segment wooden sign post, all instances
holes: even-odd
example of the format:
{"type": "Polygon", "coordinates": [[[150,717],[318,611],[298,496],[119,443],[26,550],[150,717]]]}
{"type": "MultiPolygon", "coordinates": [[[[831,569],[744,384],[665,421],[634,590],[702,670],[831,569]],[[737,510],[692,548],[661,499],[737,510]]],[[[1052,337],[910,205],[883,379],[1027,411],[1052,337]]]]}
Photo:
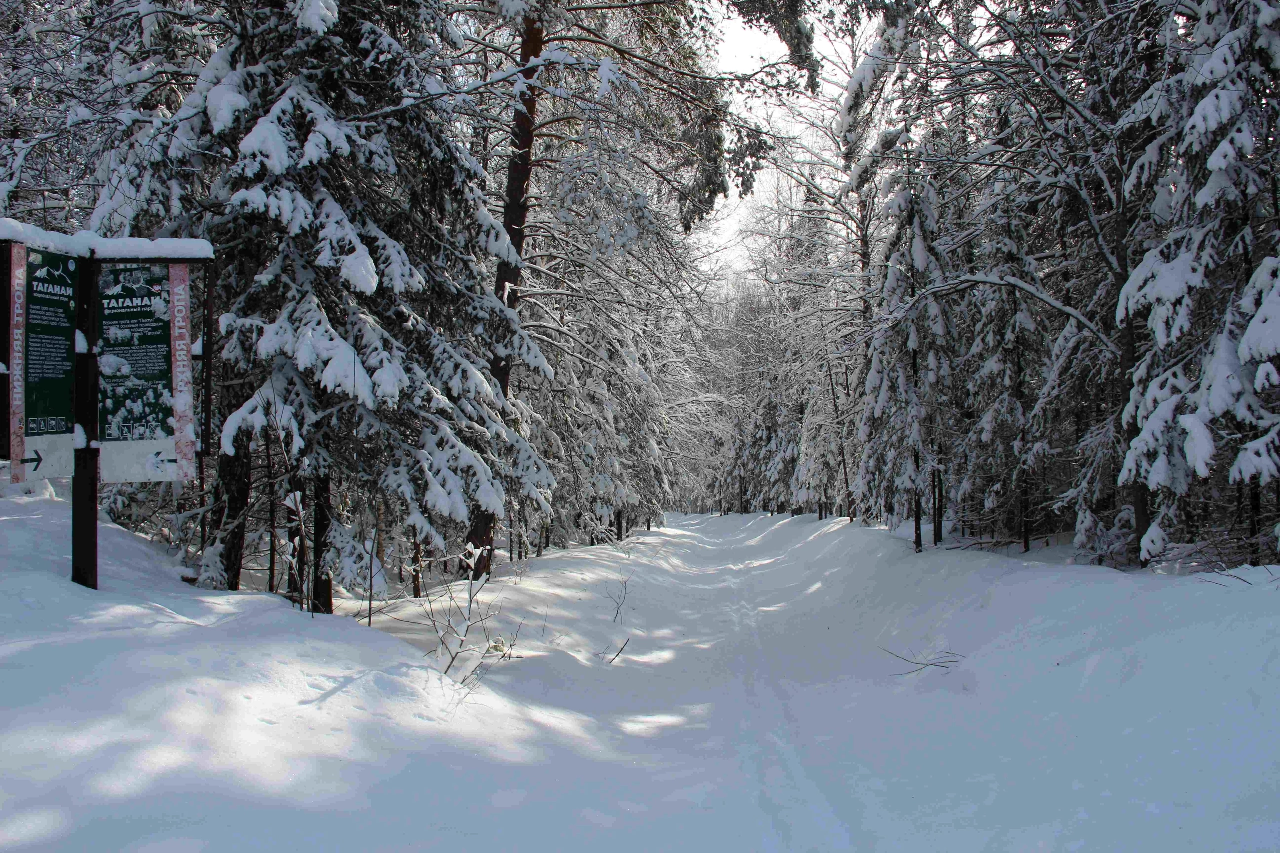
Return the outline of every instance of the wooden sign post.
{"type": "Polygon", "coordinates": [[[74,404],[76,428],[72,485],[72,581],[93,589],[98,589],[97,501],[99,482],[98,399],[97,317],[96,312],[96,263],[85,263],[77,285],[78,308],[76,325],[77,337],[74,404]]]}

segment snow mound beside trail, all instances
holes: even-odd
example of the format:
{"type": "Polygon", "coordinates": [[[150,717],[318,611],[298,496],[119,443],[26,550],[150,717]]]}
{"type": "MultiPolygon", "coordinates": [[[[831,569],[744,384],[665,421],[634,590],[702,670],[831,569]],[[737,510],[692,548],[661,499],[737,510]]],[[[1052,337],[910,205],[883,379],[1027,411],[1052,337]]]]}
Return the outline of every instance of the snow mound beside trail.
{"type": "Polygon", "coordinates": [[[100,524],[100,591],[70,583],[70,510],[66,501],[19,496],[0,503],[0,850],[33,849],[224,849],[247,842],[255,849],[405,848],[420,836],[458,840],[469,834],[479,806],[470,793],[492,784],[506,764],[558,743],[522,709],[491,695],[482,703],[432,668],[418,650],[341,617],[309,617],[274,595],[201,591],[181,582],[182,567],[162,547],[110,524],[100,524]],[[333,818],[373,808],[378,814],[380,842],[357,824],[333,818]],[[436,823],[452,813],[461,816],[443,835],[436,823]]]}

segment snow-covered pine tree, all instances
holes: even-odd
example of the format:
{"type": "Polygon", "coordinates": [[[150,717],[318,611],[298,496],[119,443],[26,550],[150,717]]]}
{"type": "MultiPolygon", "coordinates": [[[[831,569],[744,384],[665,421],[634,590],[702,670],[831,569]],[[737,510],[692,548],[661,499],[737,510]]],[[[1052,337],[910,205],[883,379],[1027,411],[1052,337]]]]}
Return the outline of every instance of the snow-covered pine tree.
{"type": "Polygon", "coordinates": [[[936,431],[948,413],[944,384],[948,381],[950,324],[946,309],[936,294],[946,284],[945,257],[939,249],[938,180],[934,156],[933,55],[941,53],[937,30],[926,11],[908,2],[877,9],[884,17],[883,29],[853,74],[845,107],[845,145],[854,173],[849,184],[854,192],[874,191],[883,201],[883,265],[873,290],[879,325],[872,335],[858,434],[861,453],[853,490],[862,501],[884,506],[891,519],[911,516],[916,549],[922,548],[923,497],[935,488],[934,470],[938,462],[936,431]]]}
{"type": "Polygon", "coordinates": [[[1033,437],[1033,448],[1048,440],[1076,458],[1070,481],[1059,486],[1058,507],[1074,509],[1077,547],[1122,562],[1138,557],[1138,543],[1148,527],[1150,503],[1146,481],[1118,482],[1125,445],[1138,435],[1137,422],[1125,415],[1140,353],[1141,317],[1116,318],[1121,290],[1157,225],[1151,214],[1156,188],[1149,179],[1152,155],[1161,147],[1162,129],[1133,120],[1142,112],[1145,95],[1165,67],[1162,50],[1171,21],[1169,8],[1158,2],[1141,2],[1113,15],[1091,3],[1051,6],[1027,16],[997,22],[1025,58],[1011,64],[993,56],[983,62],[993,84],[1006,94],[1016,141],[1006,158],[1021,169],[1025,189],[1019,190],[1036,212],[1037,226],[1026,231],[1033,238],[1020,254],[1037,259],[1045,291],[1033,291],[1042,307],[1052,307],[1057,331],[1034,412],[1044,431],[1033,437]],[[1073,59],[1063,64],[1032,59],[1032,54],[1073,59]],[[1074,434],[1063,434],[1065,417],[1075,423],[1074,434]]]}
{"type": "Polygon", "coordinates": [[[178,10],[160,5],[113,7],[103,61],[114,68],[113,83],[135,105],[125,131],[103,161],[104,184],[91,225],[108,233],[197,234],[214,240],[220,260],[214,271],[221,312],[218,324],[222,414],[217,541],[206,551],[201,584],[236,585],[247,509],[248,434],[265,434],[283,443],[294,470],[313,483],[316,538],[312,606],[329,609],[326,591],[339,553],[327,536],[330,484],[388,497],[416,535],[441,552],[452,526],[465,525],[476,511],[502,513],[505,492],[493,469],[500,455],[514,461],[509,472],[531,498],[550,488],[552,480],[511,420],[513,411],[488,371],[499,355],[543,367],[540,352],[483,282],[486,256],[514,259],[510,244],[483,204],[482,170],[454,136],[459,82],[450,56],[461,46],[442,5],[423,2],[374,7],[310,0],[299,3],[262,3],[235,13],[212,3],[178,10]],[[187,70],[157,104],[144,69],[163,60],[187,70]],[[193,47],[173,59],[168,54],[186,43],[193,47]]]}
{"type": "Polygon", "coordinates": [[[1122,289],[1115,320],[1137,324],[1146,331],[1134,372],[1134,389],[1123,416],[1135,428],[1121,473],[1122,481],[1144,483],[1156,497],[1155,516],[1140,545],[1143,560],[1161,555],[1170,542],[1231,537],[1250,546],[1235,559],[1260,558],[1261,487],[1280,476],[1280,380],[1273,363],[1280,350],[1275,313],[1280,301],[1280,265],[1275,218],[1280,214],[1275,155],[1269,142],[1280,118],[1274,99],[1280,68],[1280,8],[1271,4],[1207,0],[1192,7],[1186,28],[1166,28],[1162,56],[1170,69],[1131,111],[1130,121],[1160,135],[1129,181],[1154,186],[1149,215],[1161,225],[1122,289]],[[1228,492],[1228,482],[1249,491],[1248,517],[1237,501],[1234,519],[1209,494],[1228,492]]]}

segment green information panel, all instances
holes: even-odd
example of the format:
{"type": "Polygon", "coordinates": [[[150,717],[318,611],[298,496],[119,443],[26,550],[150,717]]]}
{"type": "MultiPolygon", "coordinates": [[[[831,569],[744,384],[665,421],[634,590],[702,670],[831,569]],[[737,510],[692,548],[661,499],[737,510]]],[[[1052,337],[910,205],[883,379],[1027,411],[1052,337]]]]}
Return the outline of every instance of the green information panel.
{"type": "Polygon", "coordinates": [[[180,263],[102,263],[99,275],[99,440],[101,444],[100,473],[103,482],[185,480],[194,477],[194,435],[192,419],[188,269],[180,263]]]}
{"type": "Polygon", "coordinates": [[[26,471],[27,477],[40,478],[70,476],[74,467],[72,436],[74,428],[73,415],[76,258],[45,251],[30,250],[27,254],[25,389],[22,414],[26,471]]]}
{"type": "Polygon", "coordinates": [[[99,340],[100,344],[99,364],[100,378],[99,437],[102,442],[155,440],[173,437],[172,382],[168,264],[145,265],[103,264],[99,282],[101,295],[99,340]]]}

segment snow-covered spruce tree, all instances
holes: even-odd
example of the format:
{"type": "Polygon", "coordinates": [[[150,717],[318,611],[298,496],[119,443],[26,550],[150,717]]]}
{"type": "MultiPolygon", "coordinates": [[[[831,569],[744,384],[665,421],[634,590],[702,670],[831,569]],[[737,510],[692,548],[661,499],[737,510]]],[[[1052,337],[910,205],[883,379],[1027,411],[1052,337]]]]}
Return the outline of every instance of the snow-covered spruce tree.
{"type": "Polygon", "coordinates": [[[237,585],[248,498],[249,434],[282,440],[292,468],[313,484],[314,546],[313,607],[325,611],[337,552],[329,538],[331,484],[385,496],[416,535],[441,552],[451,526],[465,525],[475,511],[503,513],[504,489],[493,469],[500,456],[513,460],[508,473],[533,500],[552,484],[536,456],[509,422],[512,410],[488,370],[497,357],[542,364],[540,353],[483,283],[485,254],[514,260],[510,243],[483,206],[480,168],[453,136],[456,83],[449,56],[459,45],[442,6],[424,2],[373,7],[315,1],[227,9],[212,3],[178,14],[160,6],[119,7],[112,45],[137,69],[164,51],[147,35],[168,22],[198,21],[199,43],[216,48],[204,59],[192,51],[182,61],[198,68],[174,102],[149,106],[140,91],[132,131],[112,150],[93,225],[111,233],[184,233],[208,236],[218,248],[219,343],[222,424],[216,542],[206,551],[201,584],[237,585]]]}
{"type": "Polygon", "coordinates": [[[777,193],[771,218],[775,224],[761,251],[752,253],[756,273],[775,289],[776,331],[783,346],[770,381],[786,388],[785,414],[796,422],[774,427],[785,440],[783,445],[793,456],[790,482],[786,484],[788,505],[815,507],[820,517],[832,510],[837,499],[849,504],[847,460],[843,451],[842,397],[848,392],[837,391],[832,363],[834,343],[827,327],[837,273],[832,264],[832,240],[816,177],[807,173],[789,193],[777,193]]]}
{"type": "MultiPolygon", "coordinates": [[[[1036,305],[1018,289],[1000,284],[978,284],[968,293],[961,308],[967,320],[964,332],[968,345],[960,369],[967,382],[962,394],[967,430],[959,443],[957,465],[960,480],[955,491],[967,525],[1003,530],[1021,539],[1025,550],[1029,549],[1033,513],[1044,501],[1038,493],[1033,500],[1031,479],[1039,456],[1043,454],[1046,446],[1033,440],[1030,415],[1041,384],[1041,368],[1046,356],[1036,305]]],[[[974,277],[1000,282],[1015,280],[1040,288],[1036,264],[1024,254],[1028,246],[1025,217],[1015,196],[1010,197],[1002,181],[994,182],[990,203],[975,205],[983,214],[982,238],[973,258],[974,277]]]]}
{"type": "MultiPolygon", "coordinates": [[[[1136,127],[1126,116],[1159,73],[1159,31],[1168,14],[1157,4],[1138,4],[1110,17],[1087,3],[992,9],[981,27],[960,26],[968,12],[962,3],[929,8],[893,3],[876,10],[884,17],[880,33],[851,79],[848,126],[856,188],[869,168],[902,144],[903,134],[893,119],[894,111],[938,124],[937,92],[945,92],[944,105],[966,98],[985,122],[973,127],[982,135],[970,145],[929,146],[930,133],[918,133],[924,154],[916,176],[972,174],[969,185],[933,180],[934,210],[953,209],[979,193],[980,202],[1018,228],[1000,235],[953,217],[935,223],[934,253],[949,273],[933,287],[937,305],[951,305],[957,295],[970,301],[950,322],[950,336],[993,332],[990,304],[967,293],[977,287],[987,296],[1011,289],[1032,299],[1004,293],[1007,323],[1001,334],[1013,354],[1029,355],[1030,329],[1008,335],[1020,317],[1057,336],[1048,365],[1021,365],[1021,421],[1008,445],[1022,448],[990,474],[995,484],[1036,467],[1038,478],[1051,467],[1066,480],[1037,491],[1058,494],[1057,506],[1074,510],[1080,547],[1114,555],[1134,540],[1128,531],[1145,526],[1146,483],[1135,484],[1128,504],[1114,485],[1124,442],[1138,431],[1121,420],[1133,367],[1137,361],[1135,321],[1116,328],[1115,313],[1119,291],[1152,229],[1150,184],[1125,181],[1140,168],[1159,132],[1136,127]],[[965,250],[981,237],[1000,241],[1002,259],[965,250]],[[932,81],[927,87],[896,93],[888,86],[905,75],[932,81]],[[1074,466],[1046,466],[1052,455],[1075,455],[1074,466]],[[1065,414],[1079,426],[1072,436],[1058,426],[1065,414]],[[903,107],[912,96],[922,108],[903,107]]],[[[956,353],[972,352],[968,374],[990,363],[991,342],[954,339],[956,353]]],[[[985,412],[960,412],[971,436],[985,412]]],[[[874,316],[894,320],[894,310],[885,301],[872,307],[874,316]]],[[[983,408],[1003,396],[988,394],[967,402],[983,408]]],[[[985,455],[969,445],[971,464],[985,455]]],[[[1027,512],[1004,513],[1003,524],[1027,512]]]]}
{"type": "Polygon", "coordinates": [[[883,268],[873,296],[880,326],[872,335],[858,434],[861,452],[853,491],[864,501],[884,506],[891,519],[912,516],[916,549],[922,548],[923,496],[935,488],[934,470],[938,463],[937,431],[949,411],[945,389],[950,369],[948,311],[935,294],[945,285],[944,256],[939,249],[938,182],[933,154],[937,146],[932,123],[936,117],[932,100],[931,61],[940,51],[937,32],[924,12],[908,3],[886,9],[884,29],[855,73],[846,105],[846,142],[854,173],[850,182],[855,191],[876,193],[884,202],[883,268]],[[888,105],[884,114],[874,108],[880,98],[888,105]],[[884,122],[877,135],[872,128],[884,122]]]}
{"type": "Polygon", "coordinates": [[[1035,10],[1035,16],[1007,16],[997,21],[1000,31],[1020,47],[1017,63],[991,57],[982,65],[1009,105],[1016,145],[1007,157],[1023,172],[1023,203],[1036,211],[1035,241],[1021,249],[1022,256],[1038,258],[1047,292],[1030,291],[1053,298],[1057,333],[1035,407],[1042,430],[1032,441],[1047,441],[1076,457],[1072,480],[1059,486],[1058,507],[1074,510],[1077,547],[1120,561],[1134,559],[1149,522],[1149,497],[1146,481],[1118,482],[1125,446],[1138,436],[1137,421],[1124,416],[1140,355],[1142,319],[1116,315],[1120,292],[1159,224],[1152,214],[1157,189],[1151,179],[1152,154],[1160,148],[1162,129],[1137,121],[1145,95],[1167,67],[1163,45],[1173,25],[1172,10],[1159,2],[1142,2],[1113,15],[1092,3],[1063,4],[1035,10]],[[1037,54],[1071,61],[1047,63],[1030,57],[1037,54]],[[1075,423],[1074,435],[1062,429],[1067,418],[1075,423]]]}
{"type": "Polygon", "coordinates": [[[1139,324],[1146,332],[1134,370],[1134,388],[1123,416],[1136,432],[1128,447],[1120,480],[1145,484],[1157,498],[1154,517],[1140,544],[1143,560],[1161,555],[1169,543],[1230,537],[1249,546],[1230,559],[1260,559],[1261,487],[1280,477],[1280,377],[1273,364],[1280,351],[1277,310],[1280,305],[1280,253],[1275,222],[1280,211],[1272,137],[1280,119],[1274,99],[1280,71],[1280,6],[1210,0],[1188,8],[1185,27],[1167,26],[1163,54],[1173,71],[1154,84],[1131,112],[1129,120],[1161,135],[1129,181],[1156,186],[1149,213],[1162,226],[1121,290],[1115,321],[1139,324]],[[1236,486],[1237,501],[1220,500],[1229,489],[1225,480],[1236,486]],[[1247,514],[1240,499],[1246,486],[1250,495],[1247,514]]]}
{"type": "Polygon", "coordinates": [[[778,274],[789,290],[788,300],[794,332],[790,337],[793,375],[797,390],[804,400],[796,462],[790,489],[800,505],[816,504],[820,518],[833,510],[837,501],[848,503],[847,461],[843,452],[844,431],[840,416],[842,405],[834,378],[833,357],[834,342],[830,338],[827,316],[836,308],[831,302],[838,294],[834,287],[831,258],[833,242],[815,177],[809,174],[799,192],[801,202],[788,212],[784,253],[780,253],[786,265],[778,274]]]}
{"type": "MultiPolygon", "coordinates": [[[[781,511],[801,506],[794,489],[801,444],[801,427],[804,417],[804,378],[795,372],[799,353],[786,303],[787,289],[772,278],[758,256],[755,265],[758,276],[739,286],[728,307],[723,356],[726,385],[732,404],[732,429],[712,489],[723,509],[744,512],[755,510],[781,511]]],[[[768,238],[758,248],[766,256],[779,245],[768,238]]],[[[784,266],[780,263],[772,265],[774,275],[784,266]]]]}

